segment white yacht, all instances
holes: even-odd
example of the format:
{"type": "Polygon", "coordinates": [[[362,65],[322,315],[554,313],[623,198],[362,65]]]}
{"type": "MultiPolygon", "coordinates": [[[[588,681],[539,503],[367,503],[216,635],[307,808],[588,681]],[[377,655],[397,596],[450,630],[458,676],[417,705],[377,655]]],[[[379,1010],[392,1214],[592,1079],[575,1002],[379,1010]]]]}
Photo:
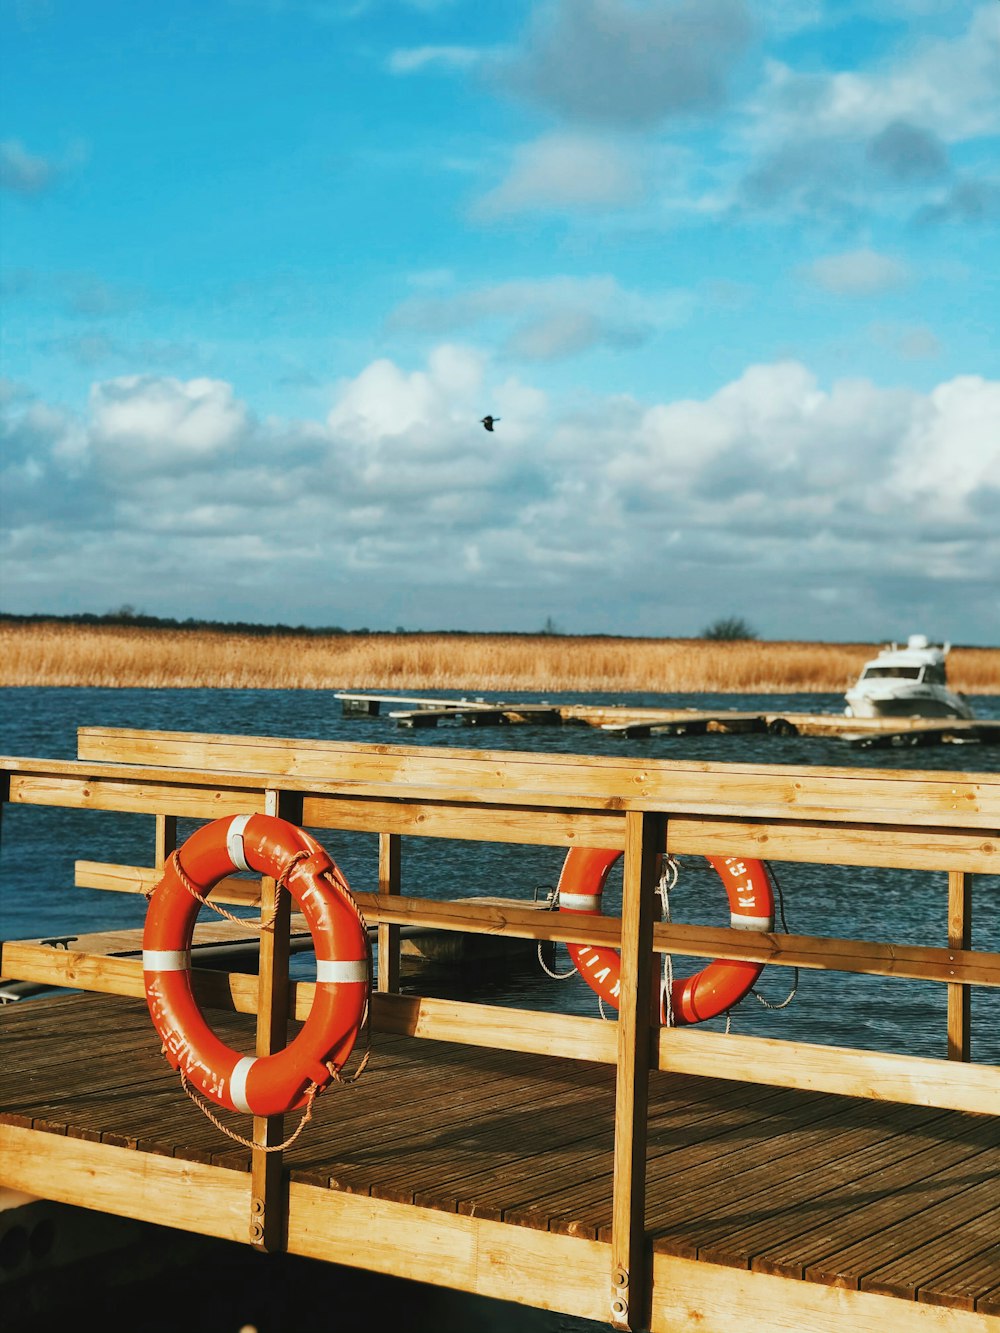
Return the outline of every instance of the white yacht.
{"type": "Polygon", "coordinates": [[[924,634],[912,634],[904,647],[893,643],[883,648],[876,657],[866,663],[855,685],[845,693],[845,715],[856,717],[952,717],[970,719],[975,715],[965,697],[948,689],[945,662],[951,644],[932,644],[924,634]]]}

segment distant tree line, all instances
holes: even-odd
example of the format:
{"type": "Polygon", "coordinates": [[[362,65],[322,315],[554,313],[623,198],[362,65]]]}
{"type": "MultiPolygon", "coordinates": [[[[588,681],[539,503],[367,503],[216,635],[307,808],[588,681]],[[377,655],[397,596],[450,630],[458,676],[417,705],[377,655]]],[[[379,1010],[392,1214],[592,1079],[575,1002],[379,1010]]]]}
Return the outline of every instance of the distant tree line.
{"type": "Polygon", "coordinates": [[[183,619],[155,616],[122,608],[116,611],[99,614],[94,613],[52,614],[43,613],[23,614],[0,612],[0,623],[57,623],[86,626],[115,626],[169,630],[179,629],[266,636],[289,635],[305,635],[324,636],[370,633],[367,629],[351,631],[338,626],[327,627],[295,626],[237,621],[226,622],[190,617],[183,619]]]}
{"type": "MultiPolygon", "coordinates": [[[[101,614],[91,613],[54,614],[44,613],[19,614],[0,611],[0,623],[17,624],[61,623],[69,625],[126,627],[159,630],[191,630],[267,637],[288,636],[367,636],[371,634],[426,634],[461,637],[481,636],[484,632],[454,629],[408,630],[398,625],[394,630],[373,630],[368,627],[349,629],[339,626],[314,626],[214,620],[190,617],[182,619],[149,615],[127,606],[101,614]]],[[[724,641],[757,639],[757,632],[739,617],[726,617],[705,628],[699,638],[724,641]]],[[[563,634],[552,617],[548,617],[540,631],[518,631],[498,630],[491,633],[510,637],[558,636],[563,634]]],[[[622,634],[593,633],[565,636],[592,639],[616,639],[636,637],[622,634]]],[[[674,637],[642,635],[641,639],[674,637]]]]}
{"type": "MultiPolygon", "coordinates": [[[[339,626],[317,626],[274,624],[239,621],[222,621],[191,617],[183,619],[150,615],[125,606],[102,614],[92,613],[52,614],[48,613],[19,614],[0,611],[0,623],[17,624],[61,623],[69,625],[125,627],[158,630],[196,630],[221,633],[263,636],[367,636],[371,634],[394,634],[403,636],[429,633],[436,636],[477,637],[483,632],[456,629],[412,630],[399,626],[394,629],[346,628],[339,626]]],[[[535,633],[560,634],[550,619],[541,631],[494,631],[507,636],[534,637],[535,633]]],[[[622,637],[605,635],[588,635],[589,638],[622,637]]]]}

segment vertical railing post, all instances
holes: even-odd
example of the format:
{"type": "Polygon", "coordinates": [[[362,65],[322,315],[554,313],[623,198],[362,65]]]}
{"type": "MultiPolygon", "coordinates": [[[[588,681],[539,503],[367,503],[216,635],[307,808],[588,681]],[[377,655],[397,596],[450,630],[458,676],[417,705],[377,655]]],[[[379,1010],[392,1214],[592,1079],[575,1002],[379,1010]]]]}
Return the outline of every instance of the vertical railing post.
{"type": "Polygon", "coordinates": [[[611,1323],[618,1329],[637,1329],[646,1325],[649,1277],[645,1233],[645,1196],[648,1084],[652,1030],[659,1020],[654,988],[652,942],[658,859],[665,845],[665,816],[651,813],[627,812],[625,818],[621,959],[617,1052],[611,1257],[611,1323]]]}
{"type": "MultiPolygon", "coordinates": [[[[258,1058],[274,1054],[287,1044],[289,976],[290,894],[278,893],[274,877],[262,876],[260,902],[261,918],[273,922],[261,931],[257,1003],[256,1054],[258,1058]]],[[[266,1151],[283,1140],[284,1116],[254,1116],[251,1176],[250,1242],[257,1248],[271,1253],[285,1248],[286,1222],[282,1151],[266,1151]]],[[[296,824],[302,824],[302,799],[300,795],[269,789],[265,791],[264,813],[277,816],[296,824]]]]}
{"type": "Polygon", "coordinates": [[[10,793],[10,773],[6,771],[0,774],[0,827],[2,827],[3,810],[9,801],[10,793]]]}
{"type": "MultiPolygon", "coordinates": [[[[972,912],[972,876],[966,872],[950,871],[948,878],[948,948],[966,950],[971,947],[972,912]]],[[[947,1055],[950,1060],[967,1061],[971,1059],[970,1021],[971,1017],[971,987],[962,983],[948,983],[947,1055]]]]}
{"type": "MultiPolygon", "coordinates": [[[[381,922],[377,926],[377,948],[378,954],[377,977],[377,989],[381,992],[398,992],[400,977],[400,926],[381,922]]],[[[401,888],[401,837],[397,834],[379,833],[378,895],[398,895],[401,888]]]]}
{"type": "Polygon", "coordinates": [[[155,867],[159,869],[164,867],[168,858],[177,848],[177,817],[158,813],[155,817],[155,839],[154,862],[155,867]]]}

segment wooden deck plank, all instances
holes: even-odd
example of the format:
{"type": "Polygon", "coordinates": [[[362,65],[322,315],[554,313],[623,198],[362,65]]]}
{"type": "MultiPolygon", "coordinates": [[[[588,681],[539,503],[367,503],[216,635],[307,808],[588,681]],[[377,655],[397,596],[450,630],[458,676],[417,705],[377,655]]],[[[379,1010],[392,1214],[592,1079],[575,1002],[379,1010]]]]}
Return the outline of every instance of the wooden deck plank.
{"type": "Polygon", "coordinates": [[[916,1298],[926,1303],[968,1310],[978,1309],[996,1285],[997,1274],[1000,1270],[1000,1240],[994,1239],[1000,1232],[1000,1222],[996,1222],[990,1242],[979,1253],[947,1267],[921,1281],[916,1298]]]}
{"type": "Polygon", "coordinates": [[[824,1273],[832,1279],[838,1276],[840,1267],[830,1254],[859,1238],[863,1250],[866,1240],[901,1217],[913,1218],[922,1206],[932,1202],[930,1182],[938,1172],[960,1174],[964,1166],[978,1156],[976,1148],[957,1139],[917,1150],[914,1135],[877,1146],[873,1151],[800,1180],[801,1195],[750,1201],[756,1217],[741,1228],[736,1217],[723,1214],[713,1221],[715,1235],[706,1230],[686,1238],[697,1240],[697,1256],[717,1262],[742,1263],[748,1252],[753,1270],[820,1281],[824,1273]]]}
{"type": "MultiPolygon", "coordinates": [[[[986,1182],[963,1192],[951,1202],[954,1206],[939,1210],[929,1209],[918,1218],[927,1238],[901,1256],[896,1253],[880,1267],[870,1269],[860,1280],[859,1289],[917,1300],[920,1290],[928,1288],[938,1273],[952,1274],[948,1288],[952,1295],[951,1303],[958,1308],[974,1308],[974,1294],[964,1303],[957,1302],[955,1271],[956,1261],[954,1231],[961,1226],[963,1247],[967,1253],[978,1242],[981,1246],[979,1253],[965,1258],[962,1267],[966,1282],[978,1271],[981,1277],[987,1263],[992,1263],[994,1273],[1000,1254],[997,1238],[1000,1234],[1000,1205],[997,1201],[997,1179],[992,1174],[986,1182]]],[[[896,1252],[900,1246],[900,1239],[887,1232],[878,1239],[896,1252]]]]}
{"type": "MultiPolygon", "coordinates": [[[[364,1077],[368,1081],[367,1096],[361,1097],[360,1084],[331,1084],[316,1099],[313,1109],[311,1141],[316,1134],[323,1134],[324,1123],[332,1127],[327,1133],[336,1133],[338,1142],[352,1132],[361,1138],[377,1130],[376,1116],[372,1113],[370,1097],[380,1083],[385,1085],[385,1075],[376,1063],[375,1068],[370,1065],[364,1077]]],[[[248,1128],[247,1117],[225,1112],[217,1112],[224,1123],[246,1137],[248,1128]]],[[[182,1091],[174,1073],[175,1087],[176,1115],[190,1102],[182,1091]]],[[[289,1112],[285,1118],[285,1132],[291,1133],[302,1112],[289,1112]]],[[[219,1133],[215,1130],[213,1139],[205,1129],[205,1140],[216,1143],[216,1153],[233,1153],[235,1149],[219,1148],[219,1133]]],[[[408,1099],[408,1106],[412,1106],[420,1089],[415,1089],[415,1097],[408,1099]]],[[[395,1108],[389,1113],[399,1121],[399,1109],[395,1108]]],[[[289,1164],[297,1160],[289,1149],[289,1164]]],[[[157,1133],[157,1141],[163,1142],[164,1133],[157,1133]]],[[[388,1038],[386,1046],[391,1046],[394,1038],[388,1038]]],[[[203,1125],[212,1124],[203,1116],[203,1125]]],[[[323,1145],[323,1137],[318,1140],[323,1145]]]]}
{"type": "MultiPolygon", "coordinates": [[[[786,1243],[791,1254],[791,1268],[802,1262],[802,1251],[798,1238],[812,1227],[820,1247],[825,1244],[832,1221],[857,1210],[863,1201],[857,1191],[867,1189],[877,1195],[912,1185],[923,1166],[943,1165],[943,1153],[938,1141],[939,1127],[948,1114],[925,1110],[922,1117],[896,1118],[893,1108],[884,1108],[886,1121],[854,1125],[841,1134],[831,1135],[829,1156],[807,1163],[805,1168],[746,1197],[725,1187],[704,1201],[699,1216],[682,1225],[679,1219],[667,1228],[654,1230],[654,1248],[692,1258],[713,1253],[718,1257],[713,1262],[742,1264],[750,1257],[758,1271],[772,1271],[761,1259],[786,1243]]],[[[962,1144],[952,1148],[951,1157],[961,1160],[977,1150],[962,1144]]],[[[802,1277],[802,1268],[779,1275],[802,1277]]]]}
{"type": "Polygon", "coordinates": [[[580,1109],[580,1095],[563,1094],[562,1098],[553,1098],[540,1091],[531,1099],[515,1098],[500,1092],[487,1104],[475,1108],[476,1122],[460,1121],[454,1125],[446,1124],[424,1144],[407,1143],[407,1161],[401,1164],[397,1159],[392,1172],[372,1182],[372,1196],[406,1202],[415,1202],[418,1189],[427,1205],[448,1211],[457,1211],[458,1191],[453,1177],[457,1170],[460,1182],[482,1161],[488,1161],[493,1171],[520,1154],[538,1131],[539,1123],[551,1124],[553,1117],[558,1117],[549,1132],[554,1136],[553,1149],[566,1141],[593,1140],[580,1125],[579,1116],[561,1114],[567,1109],[580,1109]],[[535,1118],[528,1133],[525,1118],[535,1118]],[[557,1137],[559,1124],[563,1127],[562,1138],[557,1137]]]}
{"type": "MultiPolygon", "coordinates": [[[[830,1254],[806,1267],[806,1279],[832,1285],[857,1288],[869,1267],[887,1262],[899,1244],[911,1244],[922,1237],[935,1222],[954,1233],[956,1212],[967,1222],[995,1203],[998,1161],[997,1153],[985,1151],[956,1161],[929,1176],[925,1176],[908,1190],[898,1190],[867,1205],[861,1217],[851,1213],[842,1222],[847,1223],[837,1235],[831,1237],[830,1254]],[[987,1185],[987,1189],[979,1192],[966,1188],[970,1183],[975,1186],[987,1185]]],[[[888,1293],[913,1296],[916,1283],[912,1283],[888,1293]]]]}
{"type": "MultiPolygon", "coordinates": [[[[976,1310],[982,1314],[1000,1314],[1000,1282],[992,1281],[987,1277],[980,1294],[976,1298],[976,1310]]],[[[997,1262],[1000,1262],[1000,1254],[997,1254],[997,1262]]],[[[944,1301],[937,1301],[936,1304],[944,1304],[944,1301]]]]}
{"type": "MultiPolygon", "coordinates": [[[[758,1133],[748,1138],[746,1120],[736,1120],[726,1134],[716,1138],[702,1137],[678,1144],[651,1162],[646,1208],[650,1220],[664,1212],[675,1218],[682,1216],[696,1217],[705,1209],[706,1201],[722,1191],[740,1190],[745,1196],[761,1188],[771,1191],[784,1179],[801,1175],[807,1162],[820,1156],[825,1163],[836,1157],[838,1132],[832,1126],[841,1112],[828,1099],[806,1098],[790,1113],[782,1113],[779,1132],[770,1138],[758,1133]]],[[[758,1123],[766,1127],[767,1119],[758,1123]]]]}
{"type": "MultiPolygon", "coordinates": [[[[610,1159],[601,1166],[595,1161],[591,1142],[596,1139],[602,1152],[608,1149],[614,1131],[610,1103],[591,1137],[566,1147],[545,1141],[530,1156],[526,1154],[503,1171],[468,1177],[462,1183],[457,1211],[472,1216],[493,1216],[517,1223],[548,1229],[548,1212],[533,1209],[537,1200],[549,1196],[569,1174],[576,1175],[586,1165],[607,1182],[610,1159]]],[[[676,1088],[667,1083],[670,1100],[665,1100],[659,1087],[667,1081],[654,1076],[651,1080],[651,1106],[660,1115],[669,1114],[679,1133],[687,1125],[707,1126],[726,1111],[718,1102],[723,1093],[718,1084],[702,1090],[699,1097],[691,1087],[676,1088]]],[[[750,1087],[746,1094],[752,1101],[768,1093],[764,1087],[750,1087]]],[[[586,1112],[593,1120],[592,1108],[586,1108],[586,1112]]]]}
{"type": "MultiPolygon", "coordinates": [[[[665,1076],[654,1071],[650,1079],[650,1110],[653,1115],[671,1117],[679,1136],[703,1132],[695,1127],[726,1119],[731,1101],[746,1097],[754,1101],[775,1096],[777,1091],[759,1086],[741,1089],[738,1098],[729,1084],[717,1086],[711,1099],[686,1100],[679,1107],[669,1095],[669,1084],[666,1099],[663,1094],[665,1076]]],[[[549,1178],[545,1192],[548,1208],[541,1218],[530,1208],[522,1212],[516,1207],[508,1211],[508,1220],[515,1220],[521,1225],[547,1226],[550,1213],[559,1205],[563,1191],[581,1194],[588,1189],[595,1191],[603,1198],[608,1196],[612,1162],[608,1159],[600,1163],[592,1159],[586,1175],[575,1175],[572,1183],[566,1184],[549,1178]]],[[[610,1136],[613,1130],[613,1106],[608,1096],[596,1111],[591,1108],[591,1116],[596,1120],[599,1112],[601,1118],[600,1127],[601,1133],[610,1136]]]]}
{"type": "MultiPolygon", "coordinates": [[[[49,1084],[40,1088],[37,1080],[31,1093],[36,1111],[67,1127],[72,1135],[98,1138],[107,1143],[195,1161],[234,1165],[247,1161],[246,1148],[233,1146],[183,1091],[178,1075],[170,1069],[159,1050],[158,1040],[143,1004],[120,1000],[114,1022],[108,1029],[99,1015],[90,1025],[95,1039],[110,1029],[118,1039],[114,1057],[120,1067],[118,1075],[104,1079],[104,1097],[94,1097],[92,1083],[99,1082],[103,1062],[96,1064],[89,1055],[82,1055],[83,1073],[76,1076],[69,1098],[65,1086],[74,1073],[59,1056],[48,1067],[49,1084]],[[126,1053],[130,1058],[124,1065],[119,1058],[126,1053]],[[81,1106],[78,1093],[88,1094],[81,1106]]],[[[212,1021],[218,1036],[235,1046],[240,1044],[234,1029],[248,1026],[244,1015],[216,1015],[212,1021]]],[[[213,1107],[213,1112],[231,1131],[246,1137],[250,1128],[248,1118],[213,1107]]],[[[331,1085],[338,1091],[349,1091],[351,1085],[331,1085]]],[[[294,1124],[297,1113],[289,1113],[288,1124],[294,1124]]],[[[387,1045],[399,1039],[386,1037],[387,1045]]]]}
{"type": "Polygon", "coordinates": [[[337,1188],[359,1189],[376,1197],[391,1198],[402,1195],[401,1201],[411,1201],[415,1176],[425,1174],[433,1163],[459,1158],[470,1133],[485,1137],[498,1113],[522,1112],[526,1105],[530,1110],[556,1098],[540,1087],[514,1083],[509,1079],[484,1083],[460,1098],[442,1103],[440,1082],[435,1089],[437,1096],[429,1106],[413,1115],[408,1098],[406,1120],[400,1125],[398,1110],[380,1125],[366,1118],[348,1143],[339,1132],[329,1148],[336,1170],[337,1188]],[[402,1166],[401,1141],[405,1143],[405,1162],[402,1166]],[[347,1180],[357,1180],[362,1183],[348,1186],[347,1180]]]}
{"type": "MultiPolygon", "coordinates": [[[[990,1190],[1000,1165],[1000,1125],[986,1117],[653,1071],[650,1090],[647,1227],[658,1251],[824,1282],[964,1310],[988,1311],[1000,1296],[1000,1256],[992,1242],[1000,1210],[990,1190]]],[[[319,1097],[308,1129],[285,1154],[292,1179],[418,1202],[418,1206],[581,1238],[605,1239],[610,1222],[613,1067],[375,1032],[370,1065],[360,1080],[319,1097]]],[[[4,1048],[14,1056],[0,1071],[0,1119],[158,1155],[247,1172],[250,1156],[196,1108],[163,1058],[143,1001],[111,996],[63,994],[0,1007],[4,1048]]],[[[217,1012],[212,1025],[227,1041],[250,1023],[248,1016],[217,1012]]],[[[219,1118],[247,1134],[247,1117],[219,1118]]],[[[286,1133],[298,1122],[289,1112],[286,1133]]]]}
{"type": "MultiPolygon", "coordinates": [[[[670,1169],[665,1163],[680,1159],[686,1154],[718,1160],[730,1151],[743,1151],[747,1144],[747,1124],[754,1111],[765,1117],[768,1108],[787,1106],[790,1094],[785,1090],[757,1086],[749,1097],[745,1088],[737,1094],[731,1090],[717,1099],[712,1112],[688,1120],[657,1125],[650,1133],[651,1150],[647,1170],[647,1214],[651,1194],[655,1197],[661,1173],[670,1169]]],[[[543,1208],[532,1209],[532,1223],[561,1234],[606,1238],[610,1228],[610,1162],[602,1173],[593,1172],[589,1179],[578,1179],[546,1196],[543,1208]]],[[[527,1217],[516,1212],[507,1215],[508,1220],[528,1221],[527,1217]]]]}
{"type": "Polygon", "coordinates": [[[482,1167],[495,1178],[502,1168],[538,1152],[543,1144],[554,1150],[579,1141],[592,1142],[594,1132],[583,1113],[588,1103],[588,1070],[580,1068],[581,1079],[558,1089],[545,1087],[545,1080],[536,1077],[513,1088],[509,1083],[496,1085],[489,1102],[480,1102],[475,1122],[457,1126],[457,1142],[438,1133],[413,1160],[397,1166],[395,1172],[372,1186],[372,1193],[381,1198],[396,1198],[401,1202],[417,1202],[455,1212],[469,1176],[482,1167]]]}
{"type": "MultiPolygon", "coordinates": [[[[29,1095],[36,1111],[64,1124],[69,1136],[90,1138],[118,1146],[134,1147],[168,1156],[186,1156],[195,1161],[210,1161],[226,1141],[183,1091],[176,1073],[169,1068],[156,1043],[147,1045],[144,1031],[101,1060],[76,1062],[74,1066],[61,1065],[60,1078],[76,1076],[70,1096],[58,1083],[39,1088],[37,1079],[29,1095]]],[[[247,1118],[219,1111],[219,1118],[237,1131],[246,1131],[247,1118]]],[[[17,1102],[16,1095],[5,1099],[6,1106],[17,1102]]]]}

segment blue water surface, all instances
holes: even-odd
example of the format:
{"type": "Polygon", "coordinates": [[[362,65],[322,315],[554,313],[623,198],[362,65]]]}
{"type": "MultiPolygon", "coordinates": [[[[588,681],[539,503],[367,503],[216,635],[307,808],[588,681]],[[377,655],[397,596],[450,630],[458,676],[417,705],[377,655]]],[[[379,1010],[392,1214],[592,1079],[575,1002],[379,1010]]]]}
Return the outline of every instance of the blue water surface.
{"type": "MultiPolygon", "coordinates": [[[[0,750],[11,755],[75,758],[77,726],[87,725],[345,740],[372,743],[789,765],[996,773],[1000,748],[990,745],[945,745],[863,750],[837,739],[723,734],[635,739],[585,726],[517,726],[474,728],[451,723],[417,731],[401,729],[390,717],[345,717],[334,691],[176,689],[10,688],[0,691],[0,750]]],[[[146,905],[142,897],[74,887],[76,859],[144,864],[152,862],[153,819],[149,816],[14,805],[5,808],[0,863],[0,938],[26,938],[141,926],[146,905]]],[[[785,1008],[767,1008],[751,994],[730,1016],[736,1032],[933,1056],[945,1054],[947,995],[944,985],[807,970],[797,974],[772,966],[755,988],[772,1005],[795,993],[785,1008]]],[[[947,946],[947,877],[944,873],[774,863],[789,932],[947,946]]],[[[403,841],[404,891],[448,898],[489,893],[528,900],[555,885],[564,855],[561,849],[411,838],[403,841]]],[[[404,988],[480,1001],[594,1016],[597,999],[578,975],[555,980],[530,949],[517,965],[405,980],[404,988]]],[[[800,712],[842,712],[841,695],[548,694],[548,702],[800,712]]],[[[719,881],[705,861],[687,857],[669,903],[673,920],[726,924],[729,915],[719,881]]],[[[377,872],[376,835],[315,830],[357,890],[373,890],[377,872]]],[[[973,991],[973,1059],[1000,1064],[1000,996],[979,987],[973,991]]],[[[1000,875],[974,879],[973,945],[1000,952],[1000,875]]],[[[1000,719],[1000,695],[975,699],[977,716],[1000,719]]],[[[486,701],[541,702],[540,694],[483,692],[486,701]]],[[[606,911],[616,910],[618,887],[613,878],[605,894],[606,911]]],[[[695,971],[704,962],[677,958],[676,973],[695,971]]],[[[567,971],[566,951],[559,948],[552,971],[567,971]]],[[[311,956],[297,958],[298,975],[310,976],[311,956]]],[[[405,691],[408,696],[441,697],[441,692],[405,691]]],[[[181,839],[195,827],[181,820],[181,839]]]]}

